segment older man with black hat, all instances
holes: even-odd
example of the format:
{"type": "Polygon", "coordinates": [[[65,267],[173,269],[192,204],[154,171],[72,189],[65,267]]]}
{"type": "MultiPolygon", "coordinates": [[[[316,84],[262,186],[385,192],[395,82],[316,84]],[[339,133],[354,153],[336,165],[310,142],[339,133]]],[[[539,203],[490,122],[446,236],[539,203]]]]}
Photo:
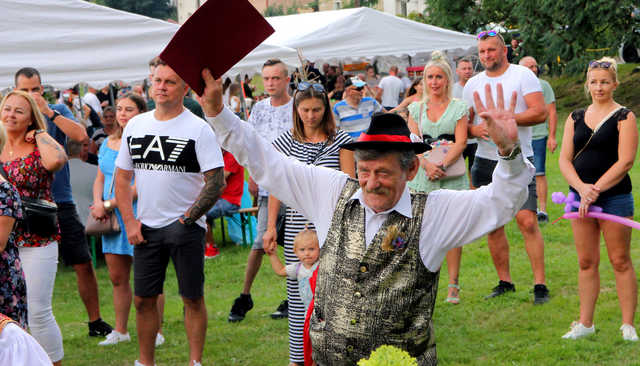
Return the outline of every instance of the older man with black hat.
{"type": "Polygon", "coordinates": [[[435,191],[428,194],[410,193],[406,185],[418,172],[417,155],[429,150],[429,146],[421,142],[412,142],[409,130],[401,117],[391,114],[378,114],[373,117],[370,128],[355,142],[342,146],[355,151],[359,180],[350,179],[345,173],[304,164],[282,156],[267,141],[260,138],[252,128],[223,107],[221,81],[213,78],[208,70],[203,70],[206,87],[201,103],[221,145],[235,156],[240,164],[250,169],[252,177],[277,197],[314,222],[322,248],[310,331],[315,361],[320,365],[352,365],[381,345],[388,344],[404,349],[417,359],[419,365],[436,365],[437,360],[432,318],[440,266],[448,250],[455,246],[470,242],[511,220],[527,196],[527,185],[533,175],[533,166],[522,158],[517,140],[517,129],[512,110],[504,110],[501,86],[498,87],[498,107],[494,105],[488,88],[485,108],[477,95],[476,103],[489,128],[489,133],[502,155],[491,184],[474,191],[435,191]]]}

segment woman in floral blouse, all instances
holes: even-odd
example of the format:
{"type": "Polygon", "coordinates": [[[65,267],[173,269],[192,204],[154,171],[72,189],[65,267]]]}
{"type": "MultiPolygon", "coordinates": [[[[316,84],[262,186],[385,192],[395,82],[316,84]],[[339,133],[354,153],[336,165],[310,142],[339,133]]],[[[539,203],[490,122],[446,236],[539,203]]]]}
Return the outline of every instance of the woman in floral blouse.
{"type": "MultiPolygon", "coordinates": [[[[0,176],[0,314],[4,314],[16,322],[23,328],[27,329],[27,317],[26,286],[21,263],[18,253],[18,249],[15,243],[15,235],[13,231],[15,221],[22,218],[22,212],[21,201],[17,191],[6,179],[1,173],[0,176]]],[[[0,151],[6,142],[6,134],[4,129],[0,123],[0,151]]]]}
{"type": "MultiPolygon", "coordinates": [[[[51,190],[54,172],[62,168],[67,160],[66,151],[46,131],[44,119],[35,102],[29,94],[21,91],[12,91],[3,100],[0,106],[0,116],[7,135],[7,141],[0,155],[8,181],[14,185],[21,198],[30,198],[49,201],[53,201],[51,190]]],[[[45,237],[26,231],[21,224],[15,228],[15,242],[18,247],[26,282],[27,292],[28,323],[32,334],[45,350],[55,365],[60,365],[64,354],[61,333],[52,312],[52,297],[58,261],[58,233],[45,237]]]]}

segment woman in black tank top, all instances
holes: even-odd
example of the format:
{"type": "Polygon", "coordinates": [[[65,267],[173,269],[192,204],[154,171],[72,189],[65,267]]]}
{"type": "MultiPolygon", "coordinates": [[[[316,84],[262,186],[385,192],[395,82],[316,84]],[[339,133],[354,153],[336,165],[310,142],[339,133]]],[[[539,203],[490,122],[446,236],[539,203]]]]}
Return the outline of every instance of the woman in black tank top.
{"type": "Polygon", "coordinates": [[[571,113],[566,122],[559,162],[560,170],[570,186],[570,190],[578,195],[580,201],[579,218],[571,222],[579,263],[580,320],[572,324],[571,330],[562,337],[568,339],[577,339],[594,333],[593,317],[600,284],[599,271],[600,233],[602,231],[616,280],[616,287],[622,313],[622,335],[624,340],[639,340],[633,324],[637,303],[637,282],[630,256],[631,228],[609,221],[585,217],[591,205],[602,207],[604,213],[633,218],[633,197],[631,193],[631,181],[628,172],[633,165],[638,143],[638,133],[634,113],[614,101],[613,94],[618,84],[616,63],[613,59],[604,58],[589,64],[585,89],[590,95],[592,102],[588,107],[571,113]]]}

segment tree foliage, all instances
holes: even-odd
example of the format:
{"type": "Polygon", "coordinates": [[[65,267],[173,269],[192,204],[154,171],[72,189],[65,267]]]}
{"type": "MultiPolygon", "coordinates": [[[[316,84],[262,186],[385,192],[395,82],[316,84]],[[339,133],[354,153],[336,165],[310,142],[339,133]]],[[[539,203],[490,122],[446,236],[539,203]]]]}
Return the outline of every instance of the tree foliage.
{"type": "Polygon", "coordinates": [[[617,54],[618,49],[621,43],[632,36],[635,19],[631,15],[634,8],[633,3],[638,0],[621,0],[614,2],[607,0],[541,0],[536,2],[522,1],[517,4],[515,12],[520,20],[520,29],[525,45],[526,53],[537,58],[539,63],[551,66],[554,71],[566,71],[570,73],[581,72],[585,69],[588,61],[607,55],[613,56],[617,54]]]}
{"type": "MultiPolygon", "coordinates": [[[[623,41],[634,41],[640,45],[640,16],[631,16],[635,9],[638,14],[638,0],[618,0],[614,2],[610,0],[541,0],[537,1],[519,0],[426,0],[427,8],[427,23],[455,30],[473,34],[490,23],[496,23],[507,29],[518,29],[525,53],[534,56],[540,64],[547,64],[554,72],[565,71],[572,73],[583,71],[587,60],[598,58],[607,55],[616,55],[619,47],[623,41]]],[[[511,38],[507,35],[507,41],[511,38]]]]}
{"type": "Polygon", "coordinates": [[[430,24],[467,33],[474,33],[479,29],[492,22],[499,23],[508,28],[513,27],[517,22],[517,18],[513,16],[513,9],[517,0],[486,0],[479,2],[472,0],[427,0],[427,22],[430,24]]]}
{"type": "Polygon", "coordinates": [[[176,8],[172,6],[169,0],[94,0],[95,3],[113,8],[146,16],[165,20],[169,18],[177,19],[176,8]]]}

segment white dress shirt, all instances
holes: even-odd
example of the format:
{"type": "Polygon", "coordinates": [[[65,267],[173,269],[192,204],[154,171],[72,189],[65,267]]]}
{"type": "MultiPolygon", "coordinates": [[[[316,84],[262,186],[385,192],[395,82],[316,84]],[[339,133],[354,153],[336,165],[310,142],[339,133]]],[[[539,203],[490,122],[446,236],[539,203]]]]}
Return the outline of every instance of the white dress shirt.
{"type": "MultiPolygon", "coordinates": [[[[437,190],[429,194],[425,208],[419,245],[422,261],[429,271],[438,271],[448,250],[468,243],[509,222],[525,202],[528,194],[527,186],[534,174],[534,167],[520,155],[512,160],[500,160],[493,174],[493,183],[472,191],[437,190]]],[[[294,159],[286,157],[275,150],[269,142],[261,138],[249,124],[244,123],[226,107],[217,117],[206,117],[213,128],[222,148],[232,153],[240,165],[247,167],[254,180],[287,205],[295,209],[314,223],[321,247],[327,237],[337,202],[349,176],[345,173],[327,168],[304,164],[294,159]]],[[[394,211],[411,218],[411,198],[407,187],[394,207],[387,211],[376,213],[366,205],[361,189],[354,193],[351,199],[358,199],[365,209],[365,234],[367,246],[371,242],[390,212],[394,211]]]]}
{"type": "Polygon", "coordinates": [[[29,334],[19,326],[13,323],[8,323],[0,334],[0,365],[13,366],[21,365],[36,366],[51,366],[52,364],[47,354],[37,341],[29,334]]]}

